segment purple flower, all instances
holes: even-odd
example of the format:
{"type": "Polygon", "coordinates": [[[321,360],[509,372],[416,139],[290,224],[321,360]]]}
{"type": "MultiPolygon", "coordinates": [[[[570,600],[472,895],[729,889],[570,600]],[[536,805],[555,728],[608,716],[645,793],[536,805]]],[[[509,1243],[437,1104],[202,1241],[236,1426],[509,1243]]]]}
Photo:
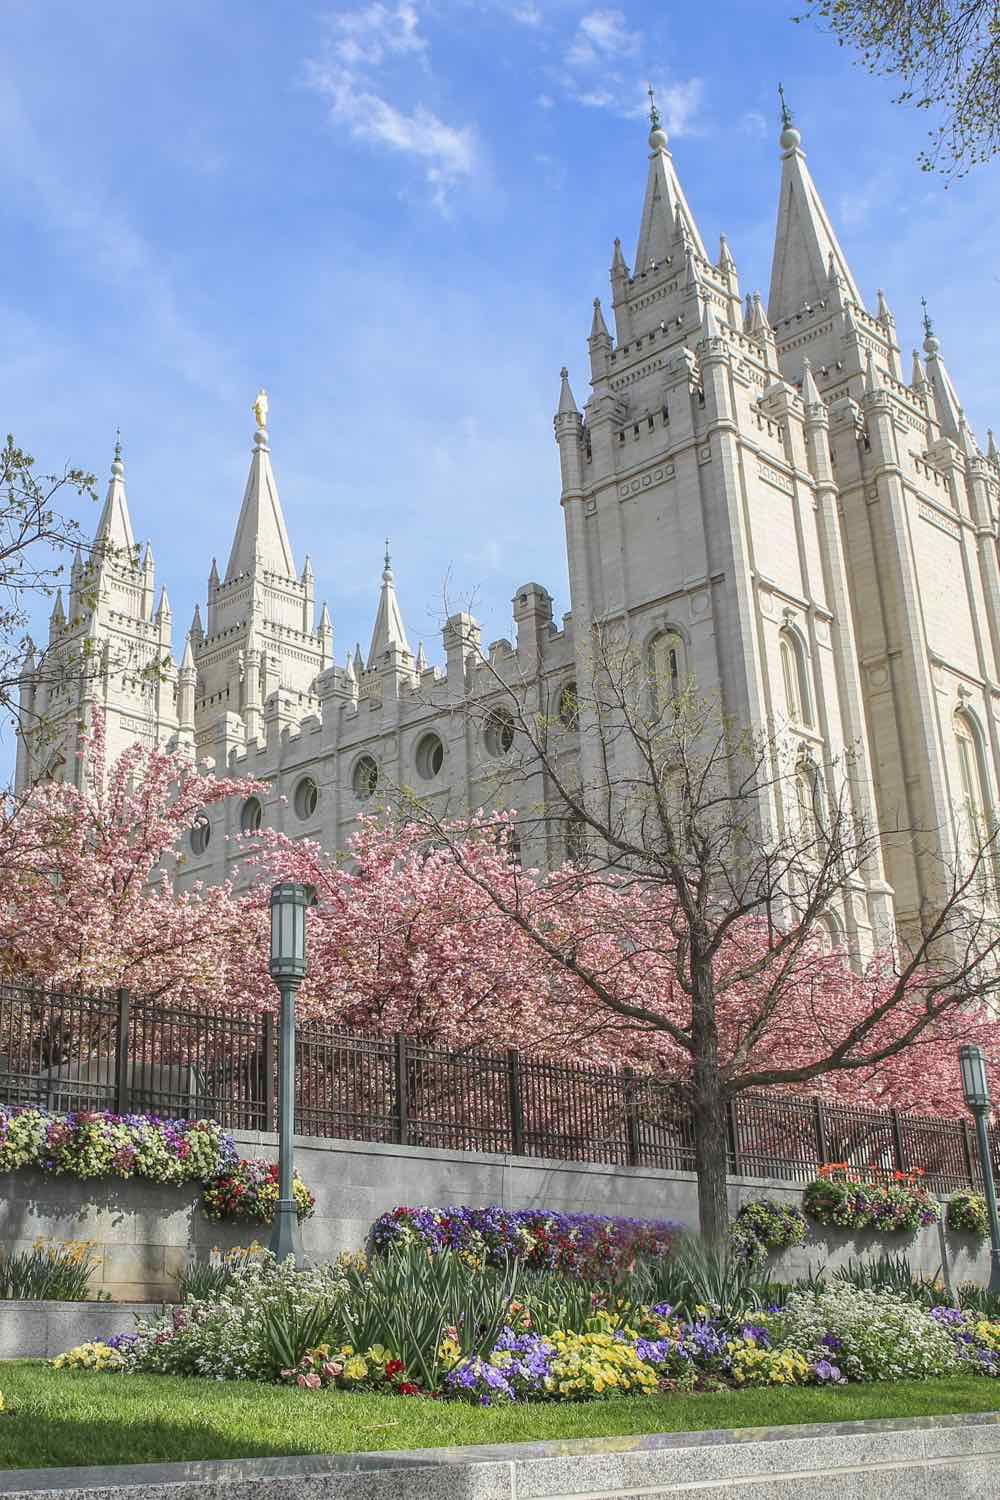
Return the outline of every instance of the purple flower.
{"type": "Polygon", "coordinates": [[[815,1362],[813,1369],[815,1376],[820,1383],[840,1383],[844,1378],[839,1368],[825,1358],[815,1362]]]}
{"type": "Polygon", "coordinates": [[[826,1332],[819,1341],[826,1348],[832,1352],[837,1353],[843,1348],[843,1341],[831,1332],[826,1332]]]}

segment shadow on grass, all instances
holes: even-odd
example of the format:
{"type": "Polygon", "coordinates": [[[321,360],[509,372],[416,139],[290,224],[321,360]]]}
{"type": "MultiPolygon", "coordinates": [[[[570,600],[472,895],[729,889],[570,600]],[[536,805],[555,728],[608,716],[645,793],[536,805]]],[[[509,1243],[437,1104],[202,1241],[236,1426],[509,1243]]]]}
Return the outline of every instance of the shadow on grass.
{"type": "Polygon", "coordinates": [[[119,1418],[90,1416],[85,1419],[42,1417],[25,1402],[0,1416],[0,1470],[60,1467],[87,1467],[111,1465],[304,1456],[323,1450],[310,1442],[289,1441],[282,1443],[256,1440],[251,1433],[228,1435],[192,1422],[123,1421],[119,1418]]]}

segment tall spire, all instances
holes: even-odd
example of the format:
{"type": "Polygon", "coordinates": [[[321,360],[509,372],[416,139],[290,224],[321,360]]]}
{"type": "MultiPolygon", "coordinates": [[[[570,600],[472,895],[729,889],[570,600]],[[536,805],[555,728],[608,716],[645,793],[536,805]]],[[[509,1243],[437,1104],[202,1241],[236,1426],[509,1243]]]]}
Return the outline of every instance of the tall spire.
{"type": "Polygon", "coordinates": [[[925,336],[923,346],[927,359],[926,370],[938,419],[943,434],[956,442],[960,441],[964,417],[964,413],[943,360],[940,356],[940,343],[936,335],[928,312],[926,300],[922,299],[925,336]]]}
{"type": "Polygon", "coordinates": [[[385,544],[384,565],[379,605],[368,654],[367,665],[369,670],[377,666],[386,652],[393,648],[409,655],[410,649],[396,594],[389,547],[388,537],[385,544]]]}
{"type": "Polygon", "coordinates": [[[560,396],[557,411],[557,416],[570,415],[578,416],[579,412],[569,382],[569,373],[567,367],[563,366],[560,372],[560,396]]]}
{"type": "Polygon", "coordinates": [[[678,233],[687,236],[697,254],[704,260],[709,260],[697,226],[678,179],[668,147],[668,137],[660,122],[660,117],[650,88],[651,103],[649,143],[651,154],[634,272],[636,276],[667,259],[678,233]]]}
{"type": "Polygon", "coordinates": [[[835,271],[847,296],[861,306],[863,301],[809,170],[801,145],[801,135],[794,122],[781,90],[782,131],[779,139],[783,154],[781,187],[768,307],[769,319],[773,326],[820,301],[829,294],[831,269],[835,271]]]}
{"type": "Polygon", "coordinates": [[[225,577],[227,581],[243,573],[252,572],[257,564],[285,577],[296,578],[297,574],[271,463],[267,427],[267,396],[262,390],[252,408],[257,422],[251,465],[225,577]]]}
{"type": "Polygon", "coordinates": [[[136,546],[126,496],[120,430],[116,430],[116,441],[110,478],[105,502],[99,521],[94,542],[95,548],[103,543],[115,551],[125,553],[128,562],[135,560],[136,546]]]}

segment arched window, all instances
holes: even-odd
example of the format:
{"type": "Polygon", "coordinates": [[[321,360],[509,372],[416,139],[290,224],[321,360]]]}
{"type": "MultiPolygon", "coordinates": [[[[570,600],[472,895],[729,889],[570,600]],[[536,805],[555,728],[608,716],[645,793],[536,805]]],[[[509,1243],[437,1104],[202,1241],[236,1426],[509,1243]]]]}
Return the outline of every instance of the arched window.
{"type": "Polygon", "coordinates": [[[190,834],[190,844],[192,851],[195,855],[203,855],[209,847],[211,836],[211,826],[208,818],[203,812],[198,814],[194,821],[190,834]]]}
{"type": "Polygon", "coordinates": [[[355,766],[352,778],[352,787],[356,797],[360,801],[368,801],[375,795],[379,784],[379,766],[373,757],[369,755],[362,755],[355,766]]]}
{"type": "Polygon", "coordinates": [[[251,796],[243,805],[240,822],[241,832],[245,835],[252,835],[258,833],[262,827],[263,812],[262,805],[257,797],[251,796]]]}
{"type": "Polygon", "coordinates": [[[959,709],[953,718],[957,745],[962,794],[968,834],[974,850],[982,847],[989,838],[992,830],[993,816],[981,739],[977,725],[968,713],[959,709]]]}
{"type": "Polygon", "coordinates": [[[515,724],[513,716],[507,708],[496,707],[487,714],[484,725],[484,741],[488,754],[494,758],[501,758],[509,753],[513,746],[515,735],[515,724]]]}
{"type": "Polygon", "coordinates": [[[803,761],[796,767],[795,778],[795,791],[800,835],[804,842],[810,843],[816,840],[820,828],[822,815],[820,782],[816,768],[811,762],[803,761]]]}
{"type": "Polygon", "coordinates": [[[444,761],[444,744],[436,733],[428,733],[418,742],[415,759],[417,771],[422,779],[428,781],[433,780],[441,771],[444,761]]]}
{"type": "Polygon", "coordinates": [[[781,631],[779,639],[779,648],[787,714],[789,721],[811,728],[813,723],[806,658],[802,640],[796,632],[786,628],[781,631]]]}
{"type": "Polygon", "coordinates": [[[577,727],[579,716],[579,707],[577,695],[577,686],[575,681],[569,681],[562,686],[559,697],[558,710],[558,717],[563,727],[570,729],[577,727]]]}
{"type": "Polygon", "coordinates": [[[832,911],[826,911],[819,916],[816,927],[816,933],[824,953],[831,953],[844,946],[844,937],[842,925],[837,915],[832,911]]]}
{"type": "Polygon", "coordinates": [[[317,783],[312,777],[306,776],[299,780],[296,786],[294,794],[294,806],[297,817],[304,822],[313,817],[317,809],[319,798],[319,789],[317,783]]]}
{"type": "Polygon", "coordinates": [[[653,693],[653,707],[657,713],[662,713],[670,703],[678,698],[685,684],[686,672],[685,649],[683,639],[676,631],[668,629],[655,636],[649,647],[649,669],[653,693]]]}

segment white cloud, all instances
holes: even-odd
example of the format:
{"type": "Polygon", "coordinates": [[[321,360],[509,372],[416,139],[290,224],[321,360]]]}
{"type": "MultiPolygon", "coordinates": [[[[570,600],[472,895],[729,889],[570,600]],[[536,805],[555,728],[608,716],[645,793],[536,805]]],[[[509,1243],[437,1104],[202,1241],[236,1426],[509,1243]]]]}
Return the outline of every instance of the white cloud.
{"type": "MultiPolygon", "coordinates": [[[[351,11],[338,12],[327,18],[328,38],[322,56],[306,63],[309,84],[328,99],[332,122],[346,128],[352,137],[412,158],[423,164],[424,177],[434,206],[447,213],[450,194],[457,182],[473,173],[478,153],[474,127],[451,125],[419,100],[409,110],[389,101],[380,73],[399,60],[420,57],[425,70],[429,65],[429,45],[419,28],[419,15],[414,5],[404,0],[391,7],[377,1],[351,11]]],[[[413,68],[408,65],[406,82],[412,84],[413,68]]]]}
{"type": "Polygon", "coordinates": [[[628,29],[623,11],[615,9],[593,11],[582,17],[566,55],[566,65],[572,69],[585,68],[607,59],[636,56],[640,47],[641,35],[628,29]]]}
{"type": "Polygon", "coordinates": [[[768,126],[766,118],[759,110],[748,110],[740,117],[739,126],[743,133],[755,139],[764,139],[768,132],[768,126]]]}
{"type": "Polygon", "coordinates": [[[543,22],[543,16],[541,10],[533,4],[528,4],[516,7],[510,11],[511,18],[519,24],[532,28],[539,28],[543,22]]]}
{"type": "MultiPolygon", "coordinates": [[[[567,98],[587,108],[607,110],[623,118],[642,118],[648,111],[647,78],[636,74],[634,62],[642,53],[643,37],[640,31],[630,29],[624,12],[618,9],[596,9],[582,17],[566,51],[559,83],[567,98]]],[[[656,80],[656,103],[668,134],[680,135],[692,132],[694,116],[701,102],[703,81],[693,75],[689,79],[670,82],[656,80]]]]}

